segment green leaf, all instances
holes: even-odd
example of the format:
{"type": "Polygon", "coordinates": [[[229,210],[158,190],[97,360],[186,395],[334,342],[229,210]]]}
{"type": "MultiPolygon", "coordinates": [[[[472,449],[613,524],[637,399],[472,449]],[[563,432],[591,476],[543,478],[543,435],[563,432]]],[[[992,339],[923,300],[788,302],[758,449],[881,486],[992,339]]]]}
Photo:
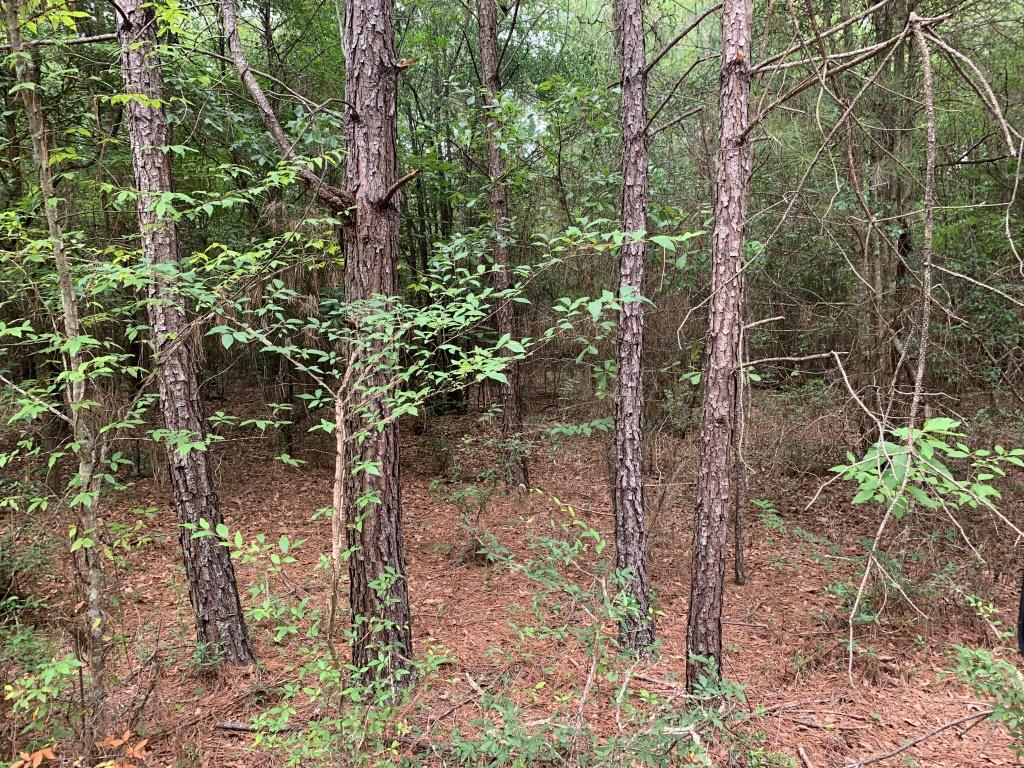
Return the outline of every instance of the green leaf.
{"type": "Polygon", "coordinates": [[[654,235],[649,239],[666,250],[674,253],[676,250],[676,245],[674,241],[671,237],[664,235],[654,235]]]}
{"type": "Polygon", "coordinates": [[[926,420],[923,427],[923,431],[928,432],[933,432],[948,433],[953,431],[961,425],[961,422],[947,417],[938,417],[926,420]]]}
{"type": "Polygon", "coordinates": [[[870,487],[862,488],[854,497],[851,502],[853,504],[862,504],[874,498],[875,494],[875,489],[870,487]]]}

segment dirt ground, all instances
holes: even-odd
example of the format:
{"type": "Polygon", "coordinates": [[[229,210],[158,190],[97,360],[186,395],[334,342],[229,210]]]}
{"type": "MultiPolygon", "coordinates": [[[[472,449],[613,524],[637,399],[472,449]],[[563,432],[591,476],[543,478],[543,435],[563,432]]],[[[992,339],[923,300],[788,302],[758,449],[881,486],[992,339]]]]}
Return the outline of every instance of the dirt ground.
{"type": "MultiPolygon", "coordinates": [[[[790,533],[768,530],[750,506],[749,582],[741,587],[727,580],[725,675],[745,686],[751,707],[764,707],[750,726],[765,731],[768,749],[791,755],[802,768],[841,766],[882,755],[942,725],[983,710],[966,686],[942,672],[953,666],[949,651],[955,643],[986,643],[985,628],[967,613],[932,603],[927,621],[895,593],[889,597],[880,627],[858,630],[859,644],[871,652],[857,657],[850,683],[844,646],[846,620],[841,600],[829,593],[828,585],[860,576],[846,556],[864,551],[856,536],[871,536],[877,521],[869,510],[841,504],[845,490],[832,485],[806,513],[804,507],[826,475],[766,477],[754,473],[750,498],[770,498],[790,533]]],[[[134,732],[147,737],[145,766],[271,766],[277,758],[252,746],[252,734],[217,726],[247,723],[266,704],[268,692],[287,678],[300,638],[274,643],[272,622],[250,625],[261,670],[206,676],[190,661],[191,625],[168,489],[146,478],[123,492],[113,518],[131,519],[131,509],[154,507],[157,540],[129,554],[130,572],[122,577],[121,648],[122,706],[136,708],[134,732]]],[[[477,715],[472,685],[511,674],[532,692],[528,705],[541,718],[553,696],[580,689],[590,659],[552,640],[539,643],[534,658],[511,663],[488,650],[515,647],[509,621],[521,616],[535,589],[529,580],[506,569],[474,563],[459,555],[466,542],[457,510],[436,487],[437,435],[478,426],[436,421],[427,437],[403,434],[403,508],[416,652],[438,642],[457,660],[437,694],[437,716],[453,727],[477,715]]],[[[219,489],[226,519],[232,530],[305,540],[281,576],[292,596],[322,607],[329,600],[326,574],[316,566],[330,545],[330,519],[313,513],[329,503],[332,473],[325,452],[317,465],[294,469],[272,460],[272,441],[239,439],[217,449],[219,489]]],[[[568,440],[557,452],[542,448],[531,459],[531,483],[544,491],[524,498],[495,493],[478,524],[515,552],[526,552],[527,531],[541,532],[566,517],[568,504],[582,520],[610,537],[611,521],[602,438],[568,440]]],[[[682,470],[673,472],[668,492],[653,491],[651,580],[659,595],[661,656],[637,669],[637,679],[657,692],[678,690],[683,671],[688,589],[693,450],[682,447],[682,470]]],[[[977,719],[946,729],[878,765],[955,766],[1017,766],[1005,729],[977,719]]],[[[1011,616],[1011,574],[988,579],[1005,621],[1011,616]]],[[[240,564],[237,578],[243,591],[267,576],[258,566],[240,564]]],[[[469,479],[489,464],[485,453],[462,458],[461,475],[469,479]]],[[[584,703],[587,717],[611,719],[600,696],[584,703]]],[[[308,449],[304,456],[317,463],[316,450],[308,449]]]]}

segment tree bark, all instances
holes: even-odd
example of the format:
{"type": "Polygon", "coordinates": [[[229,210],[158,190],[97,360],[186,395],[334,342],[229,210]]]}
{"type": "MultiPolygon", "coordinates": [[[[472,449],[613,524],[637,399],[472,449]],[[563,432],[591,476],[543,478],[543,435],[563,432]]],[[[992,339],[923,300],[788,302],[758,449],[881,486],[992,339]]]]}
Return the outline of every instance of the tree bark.
{"type": "MultiPolygon", "coordinates": [[[[624,299],[619,312],[617,336],[617,384],[614,407],[614,469],[613,502],[615,521],[616,567],[625,580],[621,586],[631,605],[620,623],[619,632],[621,643],[634,650],[641,651],[654,643],[655,635],[646,564],[646,537],[643,474],[643,376],[644,306],[639,300],[643,293],[645,262],[645,240],[627,238],[622,243],[619,262],[619,296],[624,299]]],[[[648,201],[645,32],[642,0],[617,0],[615,11],[617,47],[621,70],[621,127],[623,142],[622,228],[626,233],[647,230],[648,201]]]]}
{"type": "Polygon", "coordinates": [[[735,455],[732,443],[736,422],[742,311],[743,243],[751,162],[751,147],[743,138],[748,122],[748,104],[750,81],[751,0],[727,0],[723,3],[720,84],[720,131],[716,165],[711,294],[708,336],[705,351],[703,409],[699,440],[699,466],[694,524],[690,598],[687,633],[687,687],[692,691],[701,675],[722,674],[722,615],[727,517],[734,494],[732,464],[735,455]],[[695,662],[693,655],[705,660],[695,662]]]}
{"type": "MultiPolygon", "coordinates": [[[[118,35],[126,93],[140,96],[127,101],[128,122],[144,263],[158,270],[150,284],[148,309],[163,422],[169,431],[187,434],[190,441],[205,440],[206,430],[197,377],[194,344],[183,314],[182,298],[173,284],[173,271],[179,264],[178,232],[172,219],[157,214],[154,207],[160,196],[172,190],[172,157],[162,149],[170,144],[170,130],[164,109],[161,65],[156,49],[156,21],[153,7],[138,0],[119,0],[118,35]]],[[[166,452],[174,505],[181,528],[180,541],[195,619],[197,643],[218,653],[228,662],[247,664],[255,661],[246,630],[229,551],[216,537],[193,538],[193,532],[186,525],[196,526],[205,519],[213,529],[223,521],[207,451],[193,449],[184,454],[168,442],[166,452]]]]}
{"type": "MultiPolygon", "coordinates": [[[[508,245],[510,227],[507,192],[503,179],[505,172],[504,160],[499,144],[501,122],[498,116],[501,88],[497,42],[498,30],[495,0],[477,0],[477,14],[482,80],[491,98],[485,123],[485,137],[490,193],[489,198],[494,234],[492,253],[495,290],[501,293],[508,293],[513,287],[508,245]]],[[[523,417],[520,381],[520,363],[513,358],[512,351],[506,348],[501,351],[509,359],[505,368],[506,382],[500,385],[500,396],[502,404],[502,438],[506,448],[505,482],[509,489],[526,489],[529,484],[527,465],[522,445],[523,417]]],[[[501,298],[497,305],[496,316],[499,335],[516,339],[516,326],[514,304],[510,298],[501,298]]]]}
{"type": "MultiPolygon", "coordinates": [[[[82,733],[84,750],[91,751],[94,738],[105,731],[107,718],[105,650],[103,637],[106,626],[104,587],[100,541],[102,526],[98,512],[100,476],[105,458],[104,441],[90,421],[89,409],[85,407],[88,381],[84,375],[68,376],[64,397],[72,434],[77,445],[78,473],[70,485],[80,494],[89,494],[91,501],[77,506],[79,516],[77,537],[93,539],[94,545],[81,548],[85,565],[85,613],[87,621],[90,718],[82,733]]],[[[46,119],[37,92],[37,83],[30,56],[26,53],[21,33],[18,0],[4,2],[8,36],[16,78],[31,138],[32,148],[58,283],[65,340],[69,342],[81,338],[81,323],[59,210],[60,202],[55,191],[48,145],[46,119]]],[[[68,345],[64,361],[66,371],[79,373],[85,361],[77,346],[68,345]]]]}
{"type": "MultiPolygon", "coordinates": [[[[412,657],[411,618],[402,538],[398,424],[391,416],[387,395],[392,391],[391,374],[379,361],[384,342],[372,341],[365,348],[355,347],[352,356],[358,407],[347,409],[348,458],[345,497],[348,544],[352,553],[349,561],[350,597],[354,637],[351,659],[356,667],[369,673],[398,685],[408,681],[412,657]],[[360,470],[369,463],[375,465],[377,474],[360,470]]],[[[398,256],[397,139],[397,75],[393,0],[346,0],[344,41],[347,150],[344,191],[354,199],[354,213],[343,229],[345,260],[344,292],[349,302],[394,294],[398,256]]],[[[355,318],[357,334],[362,320],[355,318]]]]}

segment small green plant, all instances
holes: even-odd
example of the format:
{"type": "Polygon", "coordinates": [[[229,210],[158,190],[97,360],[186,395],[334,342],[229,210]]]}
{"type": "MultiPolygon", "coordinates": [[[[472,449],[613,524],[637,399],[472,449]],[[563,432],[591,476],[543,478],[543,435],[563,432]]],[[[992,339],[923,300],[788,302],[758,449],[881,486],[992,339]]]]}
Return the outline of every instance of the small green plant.
{"type": "MultiPolygon", "coordinates": [[[[666,768],[679,765],[714,766],[710,745],[717,745],[741,764],[763,768],[789,768],[791,761],[766,749],[764,736],[751,726],[743,687],[712,672],[700,680],[695,699],[687,698],[674,680],[655,687],[636,676],[641,660],[619,648],[615,627],[628,605],[618,596],[608,547],[601,535],[557,499],[551,499],[560,514],[542,535],[528,535],[529,554],[518,558],[492,534],[480,535],[480,546],[492,565],[528,579],[534,587],[528,605],[510,623],[516,631],[512,642],[490,648],[487,657],[495,662],[495,673],[482,677],[453,672],[459,662],[436,643],[421,647],[409,670],[415,685],[396,688],[375,672],[388,656],[384,649],[362,669],[336,660],[317,621],[305,635],[294,635],[295,658],[273,703],[252,721],[255,745],[280,756],[285,766],[328,766],[343,754],[346,767],[423,766],[439,760],[449,766],[535,766],[555,764],[617,768],[638,765],[666,768]],[[435,691],[449,692],[453,683],[464,688],[477,713],[454,724],[437,716],[435,691]],[[560,661],[571,654],[584,674],[576,678],[560,661]],[[527,679],[520,674],[524,660],[540,673],[527,679]],[[298,721],[299,712],[314,715],[298,721]]],[[[462,488],[465,510],[476,512],[492,486],[462,488]]],[[[389,627],[381,619],[361,619],[347,632],[373,632],[389,627]]],[[[302,601],[283,593],[276,597],[282,612],[301,606],[302,601]]],[[[388,595],[391,583],[386,576],[373,586],[379,594],[388,595]]],[[[234,535],[220,537],[233,547],[234,535]]]]}
{"type": "Polygon", "coordinates": [[[955,674],[969,685],[975,694],[990,701],[993,708],[989,719],[1005,726],[1010,733],[1012,749],[1019,755],[1024,755],[1024,677],[1016,666],[988,650],[959,646],[957,650],[955,674]]]}
{"type": "Polygon", "coordinates": [[[214,675],[223,662],[224,656],[223,649],[217,645],[199,643],[194,647],[191,659],[191,664],[194,669],[202,675],[214,675]]]}

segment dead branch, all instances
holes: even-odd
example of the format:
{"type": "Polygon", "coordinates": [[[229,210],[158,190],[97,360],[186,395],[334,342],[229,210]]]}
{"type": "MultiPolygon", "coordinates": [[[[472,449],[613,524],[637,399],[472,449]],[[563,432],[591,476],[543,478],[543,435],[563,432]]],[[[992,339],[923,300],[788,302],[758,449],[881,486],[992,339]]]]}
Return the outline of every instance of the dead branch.
{"type": "Polygon", "coordinates": [[[992,710],[985,710],[980,712],[970,714],[936,727],[922,735],[914,739],[897,749],[887,753],[853,763],[848,764],[843,768],[860,768],[895,757],[941,732],[968,722],[980,720],[990,715],[992,710]]]}
{"type": "Polygon", "coordinates": [[[677,44],[699,25],[705,18],[722,8],[722,3],[717,3],[706,10],[663,47],[652,59],[646,66],[642,75],[647,76],[651,71],[672,49],[677,44]]]}
{"type": "Polygon", "coordinates": [[[335,213],[342,213],[355,204],[352,196],[343,190],[327,183],[302,163],[296,163],[297,157],[294,147],[285,133],[272,107],[248,62],[238,30],[235,0],[219,0],[225,36],[240,79],[256,105],[266,127],[285,160],[296,164],[300,175],[318,197],[322,201],[335,213]]]}
{"type": "MultiPolygon", "coordinates": [[[[816,38],[828,37],[843,30],[880,9],[892,0],[881,0],[857,14],[820,33],[816,38]]],[[[803,40],[792,45],[784,51],[768,58],[752,68],[751,72],[752,76],[770,67],[774,62],[782,60],[795,52],[808,46],[814,40],[803,40]]]]}

